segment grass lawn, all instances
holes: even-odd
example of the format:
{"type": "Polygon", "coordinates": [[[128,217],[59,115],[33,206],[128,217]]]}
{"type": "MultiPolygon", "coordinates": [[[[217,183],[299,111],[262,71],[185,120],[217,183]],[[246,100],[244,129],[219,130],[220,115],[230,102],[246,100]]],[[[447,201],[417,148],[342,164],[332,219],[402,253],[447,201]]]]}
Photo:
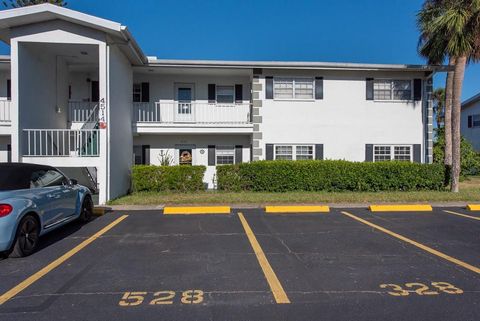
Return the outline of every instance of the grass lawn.
{"type": "Polygon", "coordinates": [[[131,194],[109,202],[109,205],[153,205],[166,204],[177,205],[181,204],[185,205],[230,204],[261,205],[267,204],[318,203],[342,203],[401,202],[480,202],[480,177],[472,177],[461,183],[461,190],[458,194],[445,191],[392,192],[294,192],[278,193],[256,192],[234,192],[206,191],[191,193],[176,193],[170,192],[160,193],[144,192],[131,194]]]}

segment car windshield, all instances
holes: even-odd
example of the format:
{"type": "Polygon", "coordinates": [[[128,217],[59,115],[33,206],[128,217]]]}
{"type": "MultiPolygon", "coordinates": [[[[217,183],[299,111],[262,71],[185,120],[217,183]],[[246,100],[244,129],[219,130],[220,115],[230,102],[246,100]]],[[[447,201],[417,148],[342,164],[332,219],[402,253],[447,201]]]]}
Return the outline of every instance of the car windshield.
{"type": "Polygon", "coordinates": [[[28,169],[22,168],[0,168],[0,191],[6,191],[22,189],[30,189],[30,177],[31,173],[28,169]]]}

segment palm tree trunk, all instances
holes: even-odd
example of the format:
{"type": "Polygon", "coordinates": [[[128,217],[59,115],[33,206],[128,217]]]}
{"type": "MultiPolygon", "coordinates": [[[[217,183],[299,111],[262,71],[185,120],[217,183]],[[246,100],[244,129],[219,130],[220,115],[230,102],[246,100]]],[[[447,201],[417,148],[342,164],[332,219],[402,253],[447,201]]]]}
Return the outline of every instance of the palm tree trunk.
{"type": "MultiPolygon", "coordinates": [[[[452,102],[452,96],[454,71],[449,71],[446,78],[445,99],[445,109],[444,122],[445,142],[444,163],[447,168],[447,172],[450,172],[452,164],[452,102]]],[[[455,66],[455,58],[450,57],[449,62],[449,66],[455,66]]]]}
{"type": "Polygon", "coordinates": [[[461,151],[460,147],[461,141],[460,122],[461,114],[461,99],[462,89],[467,58],[466,56],[461,56],[456,59],[455,68],[453,79],[452,102],[452,177],[451,192],[459,192],[459,182],[461,167],[461,151]]]}

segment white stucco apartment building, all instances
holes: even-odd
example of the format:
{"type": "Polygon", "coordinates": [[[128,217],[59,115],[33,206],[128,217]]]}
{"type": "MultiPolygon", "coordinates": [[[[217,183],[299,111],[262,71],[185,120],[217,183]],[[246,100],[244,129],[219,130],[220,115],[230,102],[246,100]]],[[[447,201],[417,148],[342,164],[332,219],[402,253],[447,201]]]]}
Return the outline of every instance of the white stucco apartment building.
{"type": "Polygon", "coordinates": [[[461,123],[461,133],[472,145],[476,152],[480,152],[480,94],[478,94],[462,102],[461,123]]]}
{"type": "Polygon", "coordinates": [[[130,187],[130,172],[133,164],[190,164],[208,166],[204,182],[211,188],[215,188],[215,167],[224,164],[275,159],[342,159],[361,162],[394,159],[426,163],[432,162],[432,76],[440,67],[429,66],[308,62],[208,61],[164,60],[146,56],[126,27],[118,23],[48,4],[0,11],[0,39],[10,45],[11,55],[0,58],[0,155],[2,161],[30,162],[57,166],[86,176],[99,191],[100,204],[126,193],[130,187]]]}

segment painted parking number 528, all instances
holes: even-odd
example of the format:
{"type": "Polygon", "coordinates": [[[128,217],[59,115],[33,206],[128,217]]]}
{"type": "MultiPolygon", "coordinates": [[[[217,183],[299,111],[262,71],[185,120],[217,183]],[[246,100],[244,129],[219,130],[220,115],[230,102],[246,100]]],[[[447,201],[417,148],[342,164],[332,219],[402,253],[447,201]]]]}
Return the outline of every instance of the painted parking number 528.
{"type": "Polygon", "coordinates": [[[435,289],[431,289],[429,286],[422,283],[406,283],[405,285],[391,284],[381,284],[380,288],[388,290],[388,294],[392,296],[407,296],[413,293],[419,295],[439,295],[440,293],[453,294],[461,294],[465,291],[447,282],[431,282],[431,286],[435,289]]]}
{"type": "MultiPolygon", "coordinates": [[[[119,306],[127,307],[136,306],[143,304],[148,296],[148,292],[125,292],[119,302],[119,306]]],[[[168,305],[173,304],[176,295],[176,291],[160,291],[153,293],[152,297],[148,299],[148,305],[168,305]]],[[[183,304],[198,304],[203,302],[204,298],[204,292],[200,290],[186,290],[181,293],[180,302],[183,304]]]]}

